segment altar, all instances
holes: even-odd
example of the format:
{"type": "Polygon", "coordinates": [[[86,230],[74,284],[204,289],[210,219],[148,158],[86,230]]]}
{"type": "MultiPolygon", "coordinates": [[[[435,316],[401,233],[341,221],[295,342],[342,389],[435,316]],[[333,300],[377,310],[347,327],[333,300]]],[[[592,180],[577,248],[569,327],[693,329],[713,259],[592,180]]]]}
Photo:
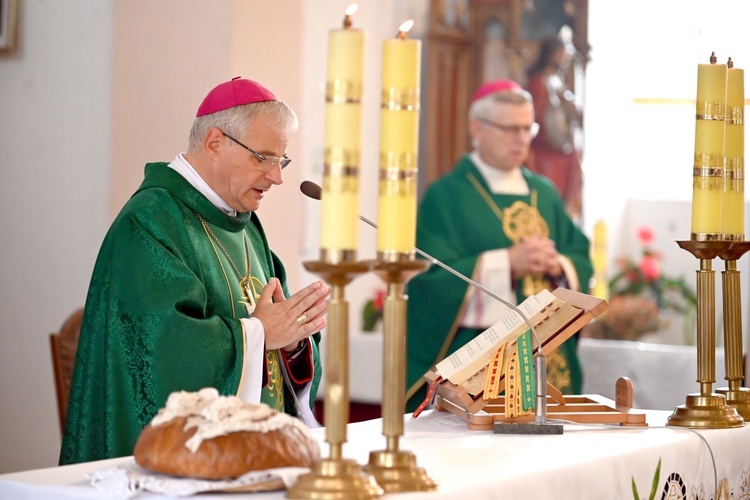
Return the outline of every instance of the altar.
{"type": "MultiPolygon", "coordinates": [[[[686,395],[698,391],[697,374],[697,351],[695,346],[666,345],[641,342],[579,338],[578,350],[583,368],[583,392],[587,394],[598,394],[610,399],[615,399],[615,383],[619,377],[628,377],[634,385],[634,407],[658,410],[672,410],[678,405],[684,404],[686,395]]],[[[350,398],[355,411],[353,417],[360,415],[380,416],[377,411],[382,399],[382,385],[383,369],[382,365],[383,335],[378,332],[354,332],[349,335],[350,364],[349,369],[350,398]]],[[[716,348],[716,374],[714,388],[726,387],[723,348],[716,348]]],[[[325,335],[322,336],[321,351],[325,360],[325,335]]],[[[320,391],[318,397],[322,400],[324,391],[320,391]]]]}
{"type": "MultiPolygon", "coordinates": [[[[495,434],[491,431],[469,431],[464,421],[446,412],[428,411],[416,420],[406,414],[402,449],[414,451],[419,463],[439,485],[435,492],[392,494],[384,498],[413,499],[451,499],[467,497],[477,500],[497,498],[572,499],[632,498],[637,488],[638,498],[649,498],[653,483],[657,499],[666,493],[669,498],[746,498],[750,484],[750,426],[733,429],[695,431],[683,428],[663,427],[670,412],[646,411],[648,427],[613,427],[565,424],[563,435],[540,436],[495,434]]],[[[112,498],[90,486],[85,475],[94,471],[132,462],[132,456],[110,460],[0,475],[0,498],[35,500],[87,498],[96,499],[112,498]]],[[[378,419],[348,425],[344,456],[366,464],[370,451],[383,449],[382,420],[378,419]]],[[[231,494],[232,499],[264,500],[285,498],[282,491],[261,493],[231,494]]],[[[325,455],[324,429],[313,429],[314,436],[322,444],[325,455]]],[[[134,498],[143,499],[168,498],[158,495],[144,493],[134,498]]],[[[200,495],[200,497],[227,500],[227,494],[200,495]]]]}

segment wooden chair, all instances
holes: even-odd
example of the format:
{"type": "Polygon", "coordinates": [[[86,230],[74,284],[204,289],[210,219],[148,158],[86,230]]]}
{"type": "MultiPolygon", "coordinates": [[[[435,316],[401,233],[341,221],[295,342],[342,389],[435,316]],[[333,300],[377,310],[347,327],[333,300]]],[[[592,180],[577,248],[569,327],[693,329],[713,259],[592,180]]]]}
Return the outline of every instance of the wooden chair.
{"type": "Polygon", "coordinates": [[[66,415],[72,378],[83,314],[83,308],[78,308],[64,322],[59,332],[50,334],[50,343],[53,366],[61,432],[64,432],[66,415]]]}

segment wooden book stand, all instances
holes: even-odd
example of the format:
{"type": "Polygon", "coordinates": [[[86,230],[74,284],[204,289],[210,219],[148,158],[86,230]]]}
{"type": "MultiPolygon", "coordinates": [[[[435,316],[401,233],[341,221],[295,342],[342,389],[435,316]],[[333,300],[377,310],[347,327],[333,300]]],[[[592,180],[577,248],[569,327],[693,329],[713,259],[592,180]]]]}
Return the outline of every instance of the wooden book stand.
{"type": "MultiPolygon", "coordinates": [[[[633,411],[633,387],[629,379],[622,377],[617,381],[615,389],[616,402],[598,395],[573,395],[565,396],[554,386],[547,384],[547,410],[549,419],[586,423],[617,424],[624,426],[647,426],[644,414],[633,411]]],[[[468,429],[477,430],[492,430],[495,422],[516,423],[534,422],[534,413],[510,419],[505,418],[505,396],[494,399],[484,400],[481,393],[472,397],[464,388],[443,379],[437,386],[436,409],[442,411],[448,411],[466,420],[468,429]]],[[[555,349],[593,319],[608,309],[607,302],[599,298],[561,288],[551,292],[560,299],[582,310],[584,312],[561,329],[542,341],[543,352],[548,353],[555,349]]],[[[424,376],[430,384],[439,376],[432,370],[424,376]]],[[[501,389],[504,388],[504,375],[500,379],[501,389]]]]}

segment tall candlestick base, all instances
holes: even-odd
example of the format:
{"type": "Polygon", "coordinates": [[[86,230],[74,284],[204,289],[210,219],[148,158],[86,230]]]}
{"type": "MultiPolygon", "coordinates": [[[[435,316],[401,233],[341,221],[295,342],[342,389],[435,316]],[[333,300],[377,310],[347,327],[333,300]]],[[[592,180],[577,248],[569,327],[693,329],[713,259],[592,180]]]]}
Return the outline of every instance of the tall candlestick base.
{"type": "Polygon", "coordinates": [[[724,396],[728,405],[736,409],[737,413],[747,422],[750,421],[750,389],[742,387],[733,388],[729,387],[715,389],[717,393],[724,396]]]}
{"type": "Polygon", "coordinates": [[[737,268],[737,260],[750,250],[750,242],[740,241],[733,241],[725,251],[721,252],[718,256],[725,262],[725,269],[722,275],[725,364],[728,387],[720,388],[715,391],[725,396],[727,403],[735,408],[745,421],[750,421],[750,389],[741,387],[743,376],[743,362],[741,300],[740,272],[737,268]]]}
{"type": "Polygon", "coordinates": [[[304,262],[305,269],[320,276],[331,285],[332,291],[328,309],[328,322],[325,363],[325,405],[324,424],[330,457],[314,462],[310,472],[299,477],[297,481],[287,492],[287,498],[305,500],[371,499],[381,497],[384,491],[377,483],[372,475],[365,473],[356,461],[342,459],[342,448],[346,438],[346,428],[349,418],[349,362],[348,305],[344,293],[345,286],[357,276],[369,271],[369,264],[350,262],[329,263],[324,261],[304,262]]]}
{"type": "Polygon", "coordinates": [[[368,464],[364,467],[365,471],[371,473],[386,493],[394,493],[412,491],[430,491],[436,489],[437,485],[422,468],[418,467],[415,455],[410,451],[399,450],[399,438],[403,435],[405,406],[406,324],[407,299],[404,291],[405,283],[414,276],[428,267],[428,262],[404,255],[404,259],[383,260],[375,261],[371,269],[387,283],[388,293],[384,301],[383,317],[384,325],[383,376],[383,433],[386,438],[386,450],[371,452],[368,464]]]}
{"type": "Polygon", "coordinates": [[[383,490],[375,481],[374,476],[363,473],[361,465],[354,460],[329,458],[316,461],[312,466],[310,472],[300,476],[297,481],[287,492],[287,498],[294,499],[316,500],[321,499],[332,500],[355,499],[370,499],[382,497],[383,490]]]}
{"type": "Polygon", "coordinates": [[[684,427],[710,429],[743,427],[743,419],[738,413],[735,407],[728,405],[724,395],[713,393],[708,395],[698,394],[690,394],[686,396],[686,403],[675,408],[673,414],[668,418],[667,425],[684,427]]]}
{"type": "Polygon", "coordinates": [[[696,271],[697,285],[697,335],[698,341],[697,350],[699,393],[687,395],[685,404],[677,407],[667,421],[667,425],[695,428],[729,428],[742,427],[745,422],[734,407],[726,404],[726,398],[722,395],[712,392],[712,385],[715,381],[715,274],[711,267],[712,260],[730,248],[732,242],[716,241],[701,241],[691,240],[677,242],[680,247],[688,251],[700,260],[700,269],[696,271]]]}

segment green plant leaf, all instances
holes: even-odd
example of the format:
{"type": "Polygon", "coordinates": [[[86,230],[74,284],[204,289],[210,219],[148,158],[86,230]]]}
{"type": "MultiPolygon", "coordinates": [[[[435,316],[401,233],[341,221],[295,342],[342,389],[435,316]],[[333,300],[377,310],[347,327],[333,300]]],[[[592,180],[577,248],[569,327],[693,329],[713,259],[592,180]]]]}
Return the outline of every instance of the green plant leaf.
{"type": "Polygon", "coordinates": [[[656,495],[659,483],[659,479],[661,466],[661,456],[660,458],[652,482],[652,487],[650,495],[648,500],[653,500],[656,495]]]}
{"type": "Polygon", "coordinates": [[[379,315],[375,310],[374,306],[373,301],[368,301],[365,305],[363,309],[362,323],[362,327],[363,331],[374,331],[379,315]]]}

